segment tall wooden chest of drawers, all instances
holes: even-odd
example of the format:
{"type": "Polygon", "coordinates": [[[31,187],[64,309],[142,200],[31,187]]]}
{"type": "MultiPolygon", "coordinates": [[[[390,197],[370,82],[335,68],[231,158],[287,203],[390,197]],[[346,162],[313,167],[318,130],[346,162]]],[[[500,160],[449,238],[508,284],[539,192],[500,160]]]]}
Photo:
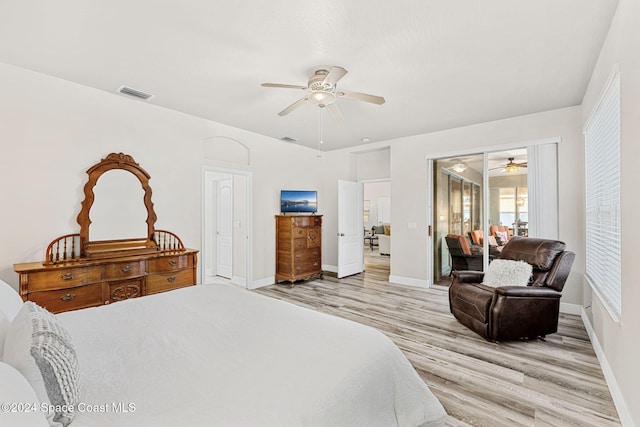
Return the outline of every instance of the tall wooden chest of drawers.
{"type": "Polygon", "coordinates": [[[281,280],[293,283],[298,280],[305,280],[322,274],[322,215],[276,215],[276,282],[281,280]]]}

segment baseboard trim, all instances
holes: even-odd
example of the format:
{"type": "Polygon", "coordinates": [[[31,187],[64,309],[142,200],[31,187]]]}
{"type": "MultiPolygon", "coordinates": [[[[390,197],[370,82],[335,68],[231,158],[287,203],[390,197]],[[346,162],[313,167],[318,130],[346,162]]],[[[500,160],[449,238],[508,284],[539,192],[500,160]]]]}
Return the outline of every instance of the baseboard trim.
{"type": "Polygon", "coordinates": [[[586,330],[601,367],[619,417],[623,427],[634,427],[635,425],[614,374],[609,364],[603,349],[601,346],[589,319],[583,307],[581,307],[581,317],[586,330]]]}
{"type": "Polygon", "coordinates": [[[246,284],[247,282],[245,278],[237,276],[232,276],[231,281],[231,283],[235,285],[246,286],[246,284]]]}
{"type": "Polygon", "coordinates": [[[275,276],[270,276],[272,277],[262,278],[264,279],[254,280],[248,287],[248,289],[255,289],[273,284],[275,283],[275,276]]]}
{"type": "Polygon", "coordinates": [[[428,288],[429,284],[427,280],[391,275],[389,277],[389,282],[392,283],[404,285],[417,287],[424,288],[428,288]]]}
{"type": "Polygon", "coordinates": [[[338,273],[338,267],[333,265],[322,264],[322,270],[327,272],[338,273]]]}
{"type": "Polygon", "coordinates": [[[583,309],[582,305],[569,303],[562,303],[561,301],[560,306],[560,312],[564,314],[568,314],[581,316],[582,314],[583,309]]]}

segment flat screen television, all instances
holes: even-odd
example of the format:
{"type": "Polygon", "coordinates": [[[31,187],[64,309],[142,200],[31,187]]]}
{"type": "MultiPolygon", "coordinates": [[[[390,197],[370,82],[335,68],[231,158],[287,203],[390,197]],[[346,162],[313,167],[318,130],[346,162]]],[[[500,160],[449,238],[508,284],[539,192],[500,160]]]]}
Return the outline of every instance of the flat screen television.
{"type": "Polygon", "coordinates": [[[281,204],[281,213],[317,213],[317,191],[287,190],[281,190],[280,204],[281,204]]]}

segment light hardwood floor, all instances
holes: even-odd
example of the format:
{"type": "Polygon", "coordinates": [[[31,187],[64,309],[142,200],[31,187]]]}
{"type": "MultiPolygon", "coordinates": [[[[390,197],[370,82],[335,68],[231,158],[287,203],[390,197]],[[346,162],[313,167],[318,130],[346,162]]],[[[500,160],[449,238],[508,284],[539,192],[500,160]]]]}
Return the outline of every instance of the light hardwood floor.
{"type": "Polygon", "coordinates": [[[343,279],[326,276],[322,279],[296,284],[294,288],[281,284],[260,288],[256,292],[371,326],[383,331],[397,344],[449,413],[446,426],[620,426],[619,420],[600,367],[580,317],[561,314],[559,331],[543,340],[490,343],[458,323],[449,311],[446,291],[419,288],[388,284],[388,257],[379,257],[376,250],[367,254],[366,272],[343,279]]]}

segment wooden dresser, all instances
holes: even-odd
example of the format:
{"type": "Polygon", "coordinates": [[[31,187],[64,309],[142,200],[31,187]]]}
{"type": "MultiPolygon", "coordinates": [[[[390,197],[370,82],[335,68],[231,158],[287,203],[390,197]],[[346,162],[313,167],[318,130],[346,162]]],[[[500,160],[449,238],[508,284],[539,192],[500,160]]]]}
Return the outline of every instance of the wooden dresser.
{"type": "Polygon", "coordinates": [[[196,284],[197,276],[197,251],[189,249],[179,252],[166,252],[101,259],[88,259],[48,265],[42,262],[15,264],[13,269],[20,275],[20,294],[25,301],[32,301],[54,313],[107,304],[127,299],[161,292],[196,284]]]}
{"type": "Polygon", "coordinates": [[[156,214],[152,200],[152,192],[149,182],[150,176],[131,156],[123,153],[112,153],[87,170],[88,178],[84,186],[84,198],[77,219],[80,229],[79,233],[63,235],[52,241],[47,248],[43,261],[14,264],[14,269],[20,276],[19,288],[21,297],[25,300],[33,301],[54,313],[107,304],[127,299],[166,291],[196,284],[197,276],[197,250],[185,248],[180,238],[170,231],[155,229],[156,214]],[[97,197],[103,203],[93,204],[97,197]]]}
{"type": "Polygon", "coordinates": [[[294,215],[276,215],[276,283],[280,280],[288,281],[292,284],[298,280],[305,280],[323,274],[321,257],[322,249],[322,215],[314,215],[300,216],[294,215]]]}

